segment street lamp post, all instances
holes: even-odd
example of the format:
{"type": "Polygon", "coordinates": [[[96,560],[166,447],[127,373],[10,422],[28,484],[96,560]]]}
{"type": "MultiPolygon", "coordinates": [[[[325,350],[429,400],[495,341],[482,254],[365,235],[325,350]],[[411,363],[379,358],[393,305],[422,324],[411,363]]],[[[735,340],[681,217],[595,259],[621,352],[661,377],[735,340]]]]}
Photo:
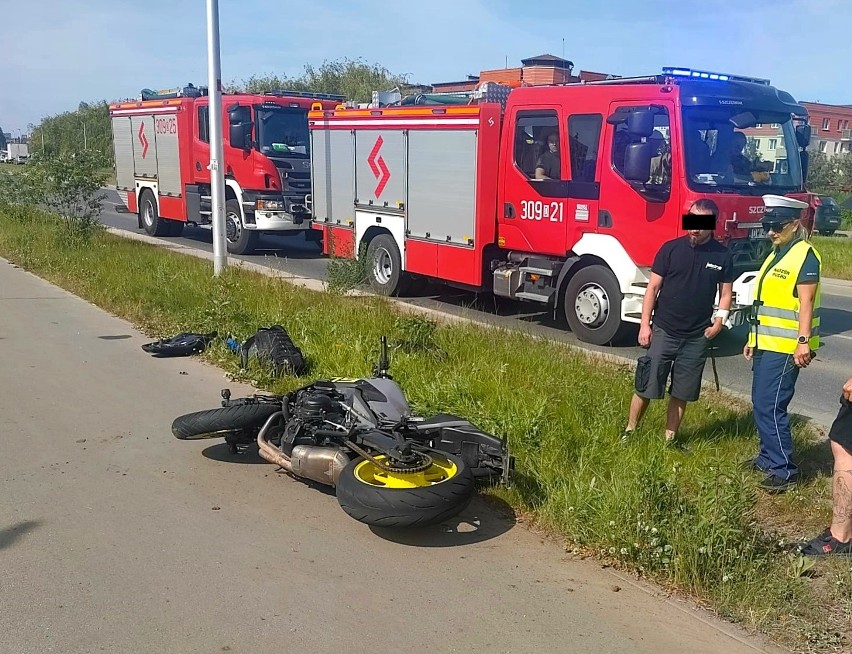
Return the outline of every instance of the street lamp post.
{"type": "Polygon", "coordinates": [[[227,265],[227,254],[225,238],[225,206],[223,137],[222,114],[218,0],[207,0],[208,74],[210,154],[211,191],[214,262],[214,276],[219,276],[227,265]]]}

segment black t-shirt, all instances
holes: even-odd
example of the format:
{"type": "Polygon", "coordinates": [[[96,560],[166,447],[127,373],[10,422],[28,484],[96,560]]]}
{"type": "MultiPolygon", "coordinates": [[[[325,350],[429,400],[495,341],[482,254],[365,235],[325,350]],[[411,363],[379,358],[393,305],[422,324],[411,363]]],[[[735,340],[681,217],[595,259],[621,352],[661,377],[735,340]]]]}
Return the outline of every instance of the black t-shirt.
{"type": "Polygon", "coordinates": [[[536,168],[543,168],[546,176],[552,179],[561,179],[561,173],[560,158],[558,153],[553,153],[548,150],[543,153],[539,158],[536,164],[536,168]]]}
{"type": "Polygon", "coordinates": [[[655,324],[671,335],[678,337],[690,337],[700,335],[711,323],[715,299],[719,283],[733,282],[733,268],[731,251],[713,238],[703,244],[692,247],[687,236],[666,242],[658,252],[651,270],[663,278],[662,286],[657,299],[653,320],[655,324]]]}

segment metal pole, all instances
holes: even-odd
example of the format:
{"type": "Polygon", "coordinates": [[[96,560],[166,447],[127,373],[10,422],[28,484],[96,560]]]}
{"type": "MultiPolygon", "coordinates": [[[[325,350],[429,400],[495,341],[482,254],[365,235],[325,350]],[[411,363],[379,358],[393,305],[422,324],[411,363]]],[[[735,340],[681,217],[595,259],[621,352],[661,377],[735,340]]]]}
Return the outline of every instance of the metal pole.
{"type": "Polygon", "coordinates": [[[84,141],[84,150],[87,150],[87,138],[86,127],[85,122],[82,122],[84,141]]]}
{"type": "Polygon", "coordinates": [[[219,276],[227,265],[227,252],[225,238],[225,197],[223,161],[223,137],[222,114],[218,0],[207,0],[208,71],[210,161],[212,213],[214,268],[214,276],[219,276]]]}

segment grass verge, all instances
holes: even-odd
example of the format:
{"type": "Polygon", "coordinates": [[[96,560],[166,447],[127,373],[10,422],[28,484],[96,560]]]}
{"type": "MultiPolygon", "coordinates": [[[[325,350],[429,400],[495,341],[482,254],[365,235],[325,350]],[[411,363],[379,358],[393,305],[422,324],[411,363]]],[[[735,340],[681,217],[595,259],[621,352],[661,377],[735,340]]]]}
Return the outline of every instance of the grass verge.
{"type": "MultiPolygon", "coordinates": [[[[527,335],[467,325],[436,325],[418,316],[403,316],[387,300],[312,292],[252,272],[233,269],[214,281],[209,262],[101,233],[83,247],[69,246],[55,220],[41,213],[17,208],[0,210],[0,255],[133,323],[152,336],[213,329],[243,339],[261,325],[284,324],[305,353],[310,366],[308,377],[367,375],[378,356],[379,336],[387,335],[393,348],[393,372],[419,413],[446,411],[461,414],[488,430],[507,436],[518,463],[514,487],[508,490],[490,488],[538,526],[563,539],[571,555],[595,555],[613,564],[688,594],[721,614],[801,651],[835,651],[849,644],[852,612],[852,571],[848,562],[825,561],[806,571],[807,562],[788,555],[783,543],[819,531],[827,523],[829,488],[823,472],[828,448],[812,440],[805,425],[796,425],[797,446],[809,481],[782,498],[767,498],[756,491],[757,476],[739,471],[737,463],[753,454],[757,440],[748,408],[712,392],[688,410],[682,434],[692,454],[665,449],[660,438],[664,407],[655,402],[632,446],[620,447],[619,438],[632,388],[632,370],[527,335]]],[[[238,374],[238,359],[219,340],[204,355],[231,373],[238,374]]],[[[286,392],[306,380],[255,377],[259,386],[286,392]]]]}
{"type": "Polygon", "coordinates": [[[822,274],[826,277],[848,280],[852,280],[852,239],[842,235],[836,235],[828,237],[815,235],[812,239],[814,245],[821,256],[822,262],[822,274]]]}

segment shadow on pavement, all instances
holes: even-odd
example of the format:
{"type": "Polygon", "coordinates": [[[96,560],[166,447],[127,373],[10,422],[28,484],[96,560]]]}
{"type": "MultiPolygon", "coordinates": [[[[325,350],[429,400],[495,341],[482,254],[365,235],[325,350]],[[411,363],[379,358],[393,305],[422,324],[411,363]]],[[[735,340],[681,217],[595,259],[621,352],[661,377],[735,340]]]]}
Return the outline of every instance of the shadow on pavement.
{"type": "Polygon", "coordinates": [[[383,539],[403,545],[418,547],[455,547],[480,543],[497,537],[507,532],[515,526],[515,513],[509,505],[500,498],[475,496],[469,506],[458,515],[440,524],[426,527],[405,529],[394,529],[378,527],[369,527],[373,533],[383,539]]]}
{"type": "Polygon", "coordinates": [[[4,529],[0,529],[0,549],[4,549],[11,546],[26,534],[42,524],[42,521],[23,521],[4,529]]]}
{"type": "Polygon", "coordinates": [[[206,448],[202,451],[202,455],[208,459],[225,463],[252,464],[263,464],[274,468],[274,466],[259,456],[257,445],[241,446],[237,454],[230,453],[227,443],[221,442],[206,448]]]}

